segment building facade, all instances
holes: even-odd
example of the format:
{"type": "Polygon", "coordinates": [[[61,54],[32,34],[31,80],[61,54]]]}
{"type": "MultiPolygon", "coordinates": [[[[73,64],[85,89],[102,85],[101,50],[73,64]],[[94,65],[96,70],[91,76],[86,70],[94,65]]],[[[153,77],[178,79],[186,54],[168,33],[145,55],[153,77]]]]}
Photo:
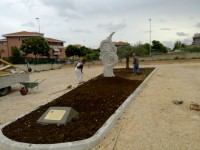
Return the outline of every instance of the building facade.
{"type": "Polygon", "coordinates": [[[50,52],[49,52],[50,54],[50,58],[56,58],[61,60],[65,59],[65,52],[64,45],[64,41],[59,40],[51,38],[44,38],[48,41],[50,48],[50,52]]]}
{"type": "Polygon", "coordinates": [[[0,58],[7,57],[7,44],[6,39],[0,39],[0,58]]]}
{"type": "MultiPolygon", "coordinates": [[[[20,48],[23,39],[32,38],[32,37],[41,36],[43,37],[46,39],[50,47],[50,53],[49,51],[50,57],[51,58],[63,59],[65,58],[64,41],[59,40],[51,38],[46,38],[44,36],[44,34],[36,32],[32,32],[23,31],[19,32],[13,33],[3,35],[4,38],[5,36],[5,39],[0,40],[0,53],[1,58],[6,57],[10,57],[11,55],[11,51],[12,47],[16,46],[16,47],[20,48]]],[[[24,57],[34,57],[33,54],[28,54],[24,57]]]]}
{"type": "Polygon", "coordinates": [[[197,45],[200,46],[200,33],[196,33],[195,35],[194,33],[193,40],[193,45],[197,45]]]}
{"type": "Polygon", "coordinates": [[[116,47],[125,46],[130,46],[130,44],[126,42],[118,41],[120,42],[113,42],[116,47]]]}

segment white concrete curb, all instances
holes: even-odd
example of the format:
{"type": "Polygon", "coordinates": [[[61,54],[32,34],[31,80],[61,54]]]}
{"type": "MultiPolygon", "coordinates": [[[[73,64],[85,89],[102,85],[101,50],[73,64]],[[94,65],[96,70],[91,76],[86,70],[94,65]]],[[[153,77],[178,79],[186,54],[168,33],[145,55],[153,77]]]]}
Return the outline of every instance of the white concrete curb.
{"type": "MultiPolygon", "coordinates": [[[[85,150],[90,149],[94,147],[102,141],[102,140],[107,134],[113,126],[117,120],[126,109],[129,105],[134,99],[141,90],[142,88],[147,82],[153,74],[157,69],[154,69],[153,71],[140,85],[125,101],[116,111],[93,136],[87,139],[79,141],[63,143],[53,144],[33,144],[17,142],[7,138],[7,137],[3,135],[2,131],[0,130],[0,150],[85,150]]],[[[2,126],[0,126],[0,129],[1,129],[5,126],[11,123],[12,122],[9,122],[2,126]]],[[[27,114],[31,112],[26,113],[27,114]]],[[[23,117],[25,115],[24,113],[23,117]]],[[[23,116],[19,117],[20,118],[23,116]]]]}

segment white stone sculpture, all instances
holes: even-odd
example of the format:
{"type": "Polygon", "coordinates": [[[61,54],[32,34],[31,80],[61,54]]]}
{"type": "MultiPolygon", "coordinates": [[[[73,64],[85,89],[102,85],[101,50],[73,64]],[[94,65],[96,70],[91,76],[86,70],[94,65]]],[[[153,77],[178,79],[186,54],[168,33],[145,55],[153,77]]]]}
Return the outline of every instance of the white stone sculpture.
{"type": "Polygon", "coordinates": [[[103,65],[104,63],[104,67],[103,76],[106,77],[113,77],[115,76],[113,72],[114,65],[117,64],[118,60],[118,57],[116,53],[117,53],[117,49],[113,43],[112,42],[112,37],[115,32],[113,32],[107,39],[103,40],[100,44],[100,57],[99,57],[102,61],[103,65]]]}

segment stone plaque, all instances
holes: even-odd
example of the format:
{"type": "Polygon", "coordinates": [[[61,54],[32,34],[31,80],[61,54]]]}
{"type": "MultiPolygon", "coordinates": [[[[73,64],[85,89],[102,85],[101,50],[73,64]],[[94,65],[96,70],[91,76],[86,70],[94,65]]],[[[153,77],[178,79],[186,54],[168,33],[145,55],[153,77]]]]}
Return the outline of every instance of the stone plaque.
{"type": "Polygon", "coordinates": [[[46,125],[47,124],[67,124],[65,123],[72,121],[70,120],[78,115],[78,114],[79,113],[72,108],[70,107],[50,107],[37,121],[38,123],[46,125]]]}
{"type": "Polygon", "coordinates": [[[66,112],[66,110],[50,110],[44,119],[47,120],[61,120],[66,112]]]}

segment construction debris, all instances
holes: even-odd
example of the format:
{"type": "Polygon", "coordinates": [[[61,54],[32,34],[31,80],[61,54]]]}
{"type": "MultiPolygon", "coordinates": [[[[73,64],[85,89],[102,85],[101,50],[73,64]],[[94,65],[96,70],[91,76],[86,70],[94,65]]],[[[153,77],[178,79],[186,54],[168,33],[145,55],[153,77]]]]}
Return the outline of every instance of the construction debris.
{"type": "Polygon", "coordinates": [[[175,100],[171,102],[175,103],[174,104],[178,105],[183,103],[183,101],[181,100],[175,100]]]}
{"type": "Polygon", "coordinates": [[[29,80],[29,75],[27,71],[6,61],[2,59],[0,59],[0,96],[3,96],[7,94],[11,89],[11,87],[12,85],[20,82],[24,82],[29,80]]]}
{"type": "Polygon", "coordinates": [[[8,62],[2,59],[0,59],[0,76],[5,76],[9,75],[14,74],[25,72],[26,74],[27,71],[23,69],[8,62]]]}
{"type": "Polygon", "coordinates": [[[190,110],[196,110],[200,111],[200,103],[195,103],[191,102],[190,106],[190,110]]]}

